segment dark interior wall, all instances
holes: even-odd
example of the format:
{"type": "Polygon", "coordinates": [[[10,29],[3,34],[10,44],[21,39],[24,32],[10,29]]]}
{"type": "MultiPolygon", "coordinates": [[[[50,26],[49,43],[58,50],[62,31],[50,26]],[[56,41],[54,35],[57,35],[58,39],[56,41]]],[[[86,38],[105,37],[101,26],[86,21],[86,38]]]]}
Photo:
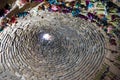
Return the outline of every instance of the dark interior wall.
{"type": "Polygon", "coordinates": [[[0,10],[2,7],[3,9],[6,3],[7,3],[11,4],[15,2],[17,0],[0,0],[0,10]]]}
{"type": "Polygon", "coordinates": [[[4,7],[4,6],[7,2],[9,0],[0,0],[0,9],[4,7]]]}

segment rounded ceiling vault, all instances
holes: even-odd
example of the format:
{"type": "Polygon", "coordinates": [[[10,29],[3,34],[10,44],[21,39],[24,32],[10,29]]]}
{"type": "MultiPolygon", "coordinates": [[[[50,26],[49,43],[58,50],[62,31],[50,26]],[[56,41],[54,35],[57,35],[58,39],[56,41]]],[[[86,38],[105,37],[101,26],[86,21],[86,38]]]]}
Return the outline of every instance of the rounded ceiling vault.
{"type": "Polygon", "coordinates": [[[5,69],[14,74],[19,78],[19,77],[23,77],[28,80],[80,80],[86,80],[92,78],[92,77],[98,69],[99,67],[102,63],[105,53],[105,43],[104,36],[98,31],[96,26],[92,23],[79,18],[74,18],[70,15],[69,14],[65,15],[64,14],[52,13],[44,11],[43,11],[41,15],[37,16],[30,17],[29,15],[24,19],[21,21],[18,20],[18,22],[14,27],[9,29],[2,33],[1,34],[1,51],[2,59],[1,61],[4,65],[5,69]],[[41,19],[41,16],[45,16],[43,17],[41,19]]]}

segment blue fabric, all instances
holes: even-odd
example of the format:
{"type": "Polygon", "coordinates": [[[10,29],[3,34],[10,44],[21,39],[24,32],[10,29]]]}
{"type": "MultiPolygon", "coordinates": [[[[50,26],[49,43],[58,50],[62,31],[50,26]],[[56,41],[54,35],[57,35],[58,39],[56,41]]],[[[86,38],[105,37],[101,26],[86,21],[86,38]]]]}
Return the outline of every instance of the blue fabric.
{"type": "Polygon", "coordinates": [[[60,5],[65,6],[65,2],[57,2],[56,0],[55,4],[58,5],[60,5]]]}
{"type": "Polygon", "coordinates": [[[78,9],[76,9],[72,11],[72,16],[76,16],[80,14],[80,10],[78,9]]]}
{"type": "Polygon", "coordinates": [[[21,12],[23,13],[18,13],[18,17],[24,17],[29,13],[27,12],[21,12]]]}
{"type": "Polygon", "coordinates": [[[49,0],[47,1],[51,4],[57,4],[57,0],[49,0]]]}
{"type": "Polygon", "coordinates": [[[3,26],[1,29],[0,27],[0,32],[3,31],[3,26]]]}
{"type": "Polygon", "coordinates": [[[92,8],[94,6],[93,3],[90,2],[88,6],[88,8],[92,8]]]}
{"type": "Polygon", "coordinates": [[[82,5],[78,2],[75,4],[76,8],[78,8],[82,5]]]}

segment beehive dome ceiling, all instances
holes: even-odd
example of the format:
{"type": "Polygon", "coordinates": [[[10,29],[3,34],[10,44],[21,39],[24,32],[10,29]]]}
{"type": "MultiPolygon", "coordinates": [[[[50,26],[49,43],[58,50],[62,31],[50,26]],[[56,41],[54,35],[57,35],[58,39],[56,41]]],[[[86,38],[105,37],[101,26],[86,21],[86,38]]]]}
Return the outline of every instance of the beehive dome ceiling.
{"type": "MultiPolygon", "coordinates": [[[[107,63],[106,65],[107,60],[110,60],[106,57],[110,56],[108,48],[108,37],[106,37],[105,32],[99,29],[97,25],[95,23],[88,20],[83,19],[84,16],[80,17],[74,17],[69,13],[67,14],[55,12],[51,12],[46,10],[42,11],[41,10],[36,13],[36,9],[37,10],[39,6],[30,9],[28,14],[23,17],[18,17],[16,22],[8,27],[3,31],[0,34],[0,80],[95,80],[102,79],[103,75],[108,73],[111,75],[113,73],[109,73],[109,67],[111,69],[112,69],[107,63]],[[102,77],[97,77],[96,79],[96,75],[100,73],[97,72],[103,73],[102,77]],[[103,67],[102,69],[100,68],[103,67]]],[[[114,72],[119,76],[118,72],[114,72]]],[[[120,78],[115,78],[118,79],[120,78]]]]}

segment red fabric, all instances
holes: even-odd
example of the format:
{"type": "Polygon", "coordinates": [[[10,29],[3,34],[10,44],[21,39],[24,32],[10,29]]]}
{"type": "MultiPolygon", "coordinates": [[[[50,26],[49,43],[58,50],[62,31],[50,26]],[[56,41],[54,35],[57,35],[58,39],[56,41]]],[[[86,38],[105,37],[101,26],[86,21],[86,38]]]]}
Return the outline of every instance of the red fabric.
{"type": "Polygon", "coordinates": [[[23,4],[27,2],[27,0],[21,0],[21,1],[23,4]]]}
{"type": "Polygon", "coordinates": [[[5,11],[5,15],[6,14],[10,11],[6,9],[3,11],[5,11]]]}
{"type": "Polygon", "coordinates": [[[10,21],[11,23],[15,23],[16,21],[16,17],[14,16],[13,15],[10,21]]]}

